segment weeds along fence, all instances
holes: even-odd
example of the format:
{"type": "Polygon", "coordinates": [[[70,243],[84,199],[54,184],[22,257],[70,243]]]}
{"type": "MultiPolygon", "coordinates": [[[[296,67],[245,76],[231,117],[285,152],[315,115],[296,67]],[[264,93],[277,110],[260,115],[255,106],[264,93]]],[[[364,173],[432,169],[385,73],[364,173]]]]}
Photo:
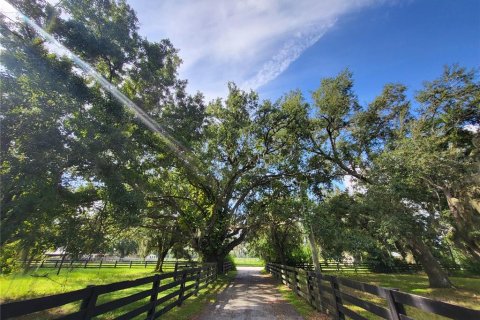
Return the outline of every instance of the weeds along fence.
{"type": "Polygon", "coordinates": [[[130,281],[125,281],[104,285],[91,286],[80,290],[22,301],[8,303],[0,305],[0,314],[2,319],[9,319],[29,315],[28,319],[44,318],[54,314],[56,319],[61,319],[65,320],[101,318],[132,319],[143,315],[143,319],[155,319],[166,313],[177,306],[181,306],[184,301],[193,295],[197,295],[200,290],[208,286],[217,276],[217,269],[216,264],[207,264],[200,267],[191,268],[152,276],[130,281]],[[53,309],[62,307],[60,315],[53,309]],[[50,314],[45,312],[55,312],[50,314]]]}
{"type": "Polygon", "coordinates": [[[402,292],[395,289],[385,288],[344,278],[322,274],[307,270],[283,265],[267,263],[266,270],[289,287],[298,295],[302,297],[317,310],[331,315],[336,319],[345,319],[364,320],[372,318],[379,319],[410,320],[422,316],[428,319],[432,318],[433,314],[452,319],[480,319],[480,310],[475,310],[402,292]]]}

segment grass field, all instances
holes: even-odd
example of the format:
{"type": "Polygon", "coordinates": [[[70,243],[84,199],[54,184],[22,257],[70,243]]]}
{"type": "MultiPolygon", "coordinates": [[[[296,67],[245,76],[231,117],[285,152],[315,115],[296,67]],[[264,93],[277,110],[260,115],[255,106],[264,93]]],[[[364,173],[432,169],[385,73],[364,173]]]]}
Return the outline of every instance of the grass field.
{"type": "Polygon", "coordinates": [[[256,266],[263,267],[265,264],[263,260],[258,258],[242,258],[234,257],[234,262],[236,266],[256,266]]]}
{"type": "MultiPolygon", "coordinates": [[[[20,300],[77,290],[91,284],[106,284],[115,282],[140,278],[152,275],[151,269],[136,268],[126,269],[74,269],[70,271],[65,270],[58,277],[53,269],[42,269],[38,272],[26,274],[17,274],[0,277],[0,300],[4,302],[16,300],[20,300]]],[[[224,289],[234,277],[235,272],[231,272],[226,276],[221,276],[207,288],[200,290],[198,297],[192,297],[184,302],[181,308],[174,308],[161,319],[189,319],[200,311],[209,301],[215,298],[216,294],[224,289]]],[[[136,293],[151,288],[151,284],[127,289],[100,296],[98,300],[99,304],[136,293]]],[[[24,318],[27,319],[45,319],[79,309],[79,303],[78,302],[24,318]]],[[[96,318],[107,319],[112,319],[127,311],[132,310],[148,302],[149,296],[118,310],[108,313],[96,318]]],[[[159,294],[160,297],[176,290],[176,287],[159,294]]],[[[163,281],[163,285],[169,281],[163,281]]]]}

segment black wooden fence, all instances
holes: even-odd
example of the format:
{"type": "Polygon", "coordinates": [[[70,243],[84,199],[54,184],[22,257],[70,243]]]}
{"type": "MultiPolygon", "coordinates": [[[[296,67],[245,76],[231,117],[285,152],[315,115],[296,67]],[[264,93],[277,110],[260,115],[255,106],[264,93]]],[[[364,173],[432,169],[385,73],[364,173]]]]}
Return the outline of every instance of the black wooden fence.
{"type": "MultiPolygon", "coordinates": [[[[386,273],[412,273],[422,271],[422,267],[420,264],[404,263],[398,263],[394,265],[390,266],[371,263],[352,263],[332,261],[321,261],[319,264],[321,268],[322,272],[326,273],[337,272],[344,272],[367,273],[373,272],[386,273]]],[[[309,270],[314,270],[314,265],[309,263],[302,263],[295,265],[295,267],[304,269],[309,270]]]]}
{"type": "MultiPolygon", "coordinates": [[[[64,259],[63,261],[60,259],[48,259],[46,260],[40,260],[30,261],[28,264],[30,268],[61,268],[59,267],[68,268],[142,268],[155,267],[158,261],[140,260],[109,260],[105,259],[99,260],[76,260],[64,259]]],[[[195,267],[198,263],[194,261],[163,261],[163,268],[177,270],[183,268],[195,267]]]]}
{"type": "Polygon", "coordinates": [[[228,261],[223,263],[223,273],[225,273],[225,274],[234,269],[234,265],[230,262],[229,263],[228,261]]]}
{"type": "MultiPolygon", "coordinates": [[[[60,317],[55,318],[64,320],[102,318],[102,315],[111,318],[111,313],[115,313],[115,319],[130,319],[143,315],[145,319],[156,319],[173,308],[181,305],[183,301],[196,294],[218,276],[216,264],[208,264],[201,266],[168,273],[160,274],[131,281],[125,281],[104,285],[90,286],[84,289],[71,292],[22,301],[8,303],[0,305],[0,319],[6,319],[24,316],[75,303],[75,310],[69,313],[62,313],[60,317]],[[127,294],[120,292],[126,289],[132,289],[127,294]]],[[[46,316],[41,314],[29,316],[30,320],[46,316]]]]}
{"type": "Polygon", "coordinates": [[[381,319],[410,320],[417,314],[434,314],[453,319],[469,320],[480,319],[480,310],[475,310],[402,292],[395,289],[385,288],[344,278],[317,273],[309,270],[276,264],[267,263],[266,270],[289,287],[298,295],[304,298],[316,309],[331,315],[336,319],[343,319],[366,320],[367,318],[352,309],[362,308],[364,313],[376,316],[381,319]]]}

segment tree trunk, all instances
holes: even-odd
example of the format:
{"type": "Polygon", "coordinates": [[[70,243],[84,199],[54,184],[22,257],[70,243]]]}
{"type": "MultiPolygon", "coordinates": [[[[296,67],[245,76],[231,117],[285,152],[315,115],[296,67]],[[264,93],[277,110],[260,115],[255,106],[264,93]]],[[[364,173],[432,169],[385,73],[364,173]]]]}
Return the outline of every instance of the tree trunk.
{"type": "Polygon", "coordinates": [[[215,263],[217,266],[217,273],[219,274],[223,274],[224,270],[224,263],[226,255],[208,255],[203,257],[203,261],[207,263],[215,263]]]}
{"type": "Polygon", "coordinates": [[[229,243],[225,243],[225,233],[228,233],[228,229],[224,234],[220,234],[220,236],[217,234],[210,235],[210,237],[204,236],[201,238],[193,241],[194,248],[199,252],[202,257],[203,262],[210,263],[217,263],[217,273],[223,273],[223,262],[225,261],[225,257],[238,245],[244,241],[247,234],[247,229],[241,229],[241,231],[237,237],[232,239],[229,243]],[[223,243],[219,243],[217,239],[221,239],[223,243]]]}
{"type": "Polygon", "coordinates": [[[452,286],[446,272],[442,268],[438,261],[436,260],[428,246],[418,237],[413,237],[408,240],[409,245],[410,245],[416,260],[422,264],[424,270],[428,277],[429,283],[430,288],[451,288],[452,286]]]}
{"type": "Polygon", "coordinates": [[[318,247],[317,247],[313,232],[313,229],[310,223],[309,230],[310,228],[308,237],[311,250],[312,254],[312,259],[315,269],[316,273],[320,273],[322,270],[319,262],[318,247]]]}
{"type": "Polygon", "coordinates": [[[163,272],[163,263],[168,253],[168,249],[166,250],[162,250],[164,251],[159,250],[158,253],[157,261],[155,269],[155,272],[163,272]]]}

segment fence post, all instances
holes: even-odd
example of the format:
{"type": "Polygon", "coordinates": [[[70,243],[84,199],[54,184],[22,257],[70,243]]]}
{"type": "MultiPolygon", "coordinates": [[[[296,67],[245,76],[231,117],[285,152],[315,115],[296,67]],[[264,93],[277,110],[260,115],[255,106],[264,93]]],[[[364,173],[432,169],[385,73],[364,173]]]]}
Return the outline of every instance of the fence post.
{"type": "Polygon", "coordinates": [[[201,267],[197,273],[195,285],[195,294],[193,295],[198,296],[200,282],[201,272],[202,270],[201,267]]]}
{"type": "Polygon", "coordinates": [[[183,298],[185,289],[185,285],[187,272],[183,270],[181,278],[180,290],[178,298],[177,306],[181,306],[183,302],[183,298]]]}
{"type": "Polygon", "coordinates": [[[207,265],[207,268],[205,270],[206,275],[205,278],[205,283],[207,287],[209,283],[210,271],[210,266],[207,265]]]}
{"type": "Polygon", "coordinates": [[[407,315],[404,307],[403,304],[395,302],[395,300],[393,296],[392,291],[398,291],[398,289],[386,289],[386,292],[387,300],[392,320],[400,320],[400,314],[407,315]]]}
{"type": "Polygon", "coordinates": [[[90,288],[90,291],[87,297],[83,299],[80,308],[80,310],[85,310],[84,316],[83,319],[87,320],[91,319],[93,314],[98,296],[97,292],[96,291],[96,286],[92,285],[88,285],[87,288],[90,288]]]}
{"type": "Polygon", "coordinates": [[[345,318],[344,313],[339,310],[339,306],[342,305],[343,305],[341,298],[337,296],[336,290],[339,290],[339,286],[337,281],[337,277],[332,276],[330,281],[332,290],[334,292],[332,292],[334,300],[336,316],[337,319],[341,319],[344,320],[345,318]]]}
{"type": "Polygon", "coordinates": [[[100,261],[99,268],[103,267],[102,266],[103,260],[103,257],[100,261]]]}
{"type": "Polygon", "coordinates": [[[118,267],[117,266],[117,262],[119,261],[115,260],[115,263],[114,268],[118,267]]]}
{"type": "Polygon", "coordinates": [[[322,297],[321,285],[322,277],[321,273],[319,273],[315,272],[315,278],[317,285],[317,295],[318,299],[317,303],[317,307],[319,311],[324,312],[322,297]]]}
{"type": "Polygon", "coordinates": [[[147,261],[145,259],[145,269],[147,266],[147,261]]]}
{"type": "Polygon", "coordinates": [[[311,279],[310,272],[308,271],[305,272],[306,276],[307,291],[308,299],[308,303],[309,301],[310,305],[313,305],[313,301],[312,296],[313,298],[313,293],[311,289],[314,286],[311,286],[311,279]]]}
{"type": "Polygon", "coordinates": [[[298,281],[297,276],[298,274],[296,268],[294,268],[293,271],[293,284],[294,288],[293,288],[296,295],[300,295],[298,293],[298,281]]]}
{"type": "Polygon", "coordinates": [[[157,273],[154,277],[152,288],[152,293],[150,297],[150,301],[151,307],[148,312],[147,315],[147,319],[149,319],[153,320],[154,318],[156,305],[155,304],[156,301],[158,296],[158,292],[160,284],[160,278],[158,274],[157,273]]]}
{"type": "Polygon", "coordinates": [[[130,262],[130,266],[128,267],[132,268],[132,261],[133,263],[132,259],[130,262]]]}

